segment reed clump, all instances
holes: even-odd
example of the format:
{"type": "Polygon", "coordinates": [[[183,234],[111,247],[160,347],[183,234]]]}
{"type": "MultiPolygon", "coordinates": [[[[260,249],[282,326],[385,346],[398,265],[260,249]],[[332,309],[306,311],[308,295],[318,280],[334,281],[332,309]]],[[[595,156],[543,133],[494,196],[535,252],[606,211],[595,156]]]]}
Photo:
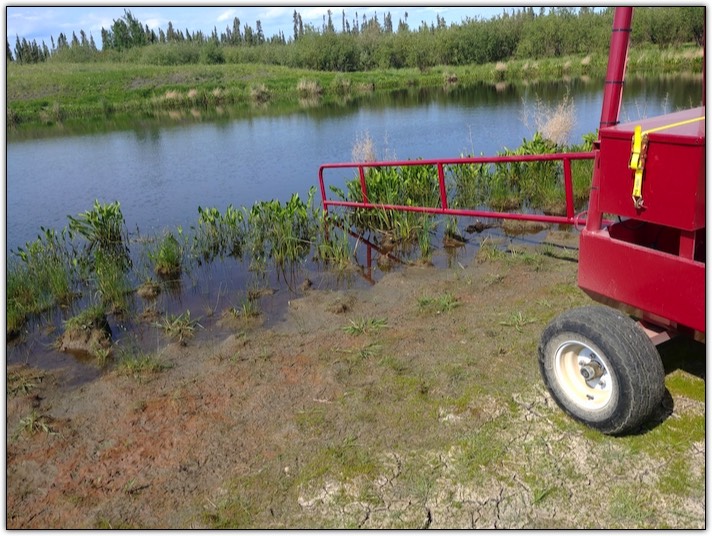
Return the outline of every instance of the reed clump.
{"type": "Polygon", "coordinates": [[[264,104],[270,101],[271,97],[271,93],[265,84],[255,84],[250,89],[250,97],[253,102],[257,104],[264,104]]]}
{"type": "Polygon", "coordinates": [[[51,229],[41,228],[42,232],[35,241],[26,244],[24,248],[20,246],[8,260],[6,285],[7,299],[7,333],[13,335],[18,333],[29,316],[43,312],[56,305],[67,305],[77,296],[74,287],[75,267],[72,260],[74,254],[67,246],[66,240],[68,235],[66,229],[59,233],[51,229]]]}
{"type": "Polygon", "coordinates": [[[299,97],[303,99],[316,98],[321,97],[323,93],[323,88],[318,80],[300,79],[297,85],[297,90],[299,97]]]}

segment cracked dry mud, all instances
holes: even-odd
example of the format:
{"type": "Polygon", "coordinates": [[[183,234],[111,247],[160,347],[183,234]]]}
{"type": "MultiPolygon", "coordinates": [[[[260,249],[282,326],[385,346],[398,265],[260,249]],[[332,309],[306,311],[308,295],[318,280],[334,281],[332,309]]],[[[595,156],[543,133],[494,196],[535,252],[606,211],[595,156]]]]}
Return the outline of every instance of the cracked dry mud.
{"type": "MultiPolygon", "coordinates": [[[[33,379],[7,394],[7,528],[247,527],[262,528],[620,528],[647,527],[700,528],[705,526],[704,380],[681,367],[669,367],[670,394],[655,424],[630,439],[600,436],[562,416],[537,377],[536,347],[542,327],[561,310],[591,301],[576,288],[576,263],[541,255],[477,263],[473,257],[452,268],[413,267],[387,275],[369,290],[335,292],[310,289],[290,303],[286,321],[266,330],[256,322],[235,325],[233,334],[223,339],[197,338],[184,347],[166,343],[155,357],[172,368],[135,377],[111,372],[74,390],[64,386],[60,370],[51,374],[25,369],[7,371],[33,379]],[[364,318],[383,320],[385,325],[357,334],[343,328],[364,318]],[[440,311],[421,298],[450,295],[458,306],[440,311]],[[678,388],[679,384],[693,387],[690,396],[678,388]]],[[[697,346],[684,346],[685,353],[700,352],[697,346]]]]}

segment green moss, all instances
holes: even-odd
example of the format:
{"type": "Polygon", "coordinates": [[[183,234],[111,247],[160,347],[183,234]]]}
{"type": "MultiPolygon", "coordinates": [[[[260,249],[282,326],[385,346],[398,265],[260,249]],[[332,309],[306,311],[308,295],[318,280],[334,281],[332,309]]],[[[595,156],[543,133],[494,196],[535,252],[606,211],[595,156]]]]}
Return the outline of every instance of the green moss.
{"type": "Polygon", "coordinates": [[[678,396],[683,396],[699,402],[705,402],[706,385],[704,379],[692,375],[680,370],[677,370],[667,376],[665,382],[666,386],[674,398],[678,396]]]}

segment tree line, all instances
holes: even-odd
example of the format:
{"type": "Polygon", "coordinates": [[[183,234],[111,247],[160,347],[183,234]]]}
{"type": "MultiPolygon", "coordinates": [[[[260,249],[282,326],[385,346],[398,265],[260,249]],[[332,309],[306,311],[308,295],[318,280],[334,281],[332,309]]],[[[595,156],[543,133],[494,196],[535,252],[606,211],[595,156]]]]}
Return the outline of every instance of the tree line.
{"type": "MultiPolygon", "coordinates": [[[[294,10],[292,32],[288,37],[281,31],[269,38],[265,37],[260,20],[253,26],[236,18],[220,32],[216,26],[208,36],[204,32],[176,29],[170,21],[165,29],[154,30],[143,24],[128,10],[107,29],[101,28],[101,51],[91,35],[82,30],[69,38],[62,32],[56,40],[52,37],[49,45],[16,37],[14,51],[7,40],[7,61],[23,64],[44,62],[123,61],[153,64],[248,62],[283,65],[289,67],[336,71],[365,71],[378,68],[430,67],[436,65],[459,65],[506,61],[510,59],[537,58],[604,52],[608,50],[614,8],[519,8],[504,9],[500,15],[489,19],[474,17],[449,25],[438,15],[433,23],[422,22],[416,27],[410,27],[407,13],[395,23],[390,13],[357,13],[351,19],[343,9],[340,16],[328,10],[320,27],[303,22],[300,12],[294,10]]],[[[692,42],[702,44],[705,7],[691,7],[638,7],[634,11],[632,39],[633,46],[652,45],[663,47],[692,42]]]]}

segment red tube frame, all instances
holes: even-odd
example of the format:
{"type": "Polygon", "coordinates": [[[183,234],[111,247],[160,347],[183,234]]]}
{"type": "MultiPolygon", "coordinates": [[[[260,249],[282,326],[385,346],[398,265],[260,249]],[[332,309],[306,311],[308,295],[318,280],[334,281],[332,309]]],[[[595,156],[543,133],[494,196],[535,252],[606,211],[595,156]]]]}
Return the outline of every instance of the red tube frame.
{"type": "Polygon", "coordinates": [[[573,189],[571,171],[571,160],[593,160],[594,152],[577,152],[539,155],[516,155],[508,156],[396,161],[353,163],[333,163],[320,166],[318,175],[323,208],[327,213],[329,207],[341,207],[371,209],[384,209],[457,216],[467,216],[532,221],[557,224],[576,224],[586,222],[581,218],[577,218],[574,213],[573,189]],[[514,162],[537,162],[540,161],[562,161],[564,168],[564,179],[566,210],[566,216],[553,216],[541,214],[531,214],[500,212],[486,210],[464,209],[453,209],[448,207],[444,167],[448,165],[509,163],[514,162]],[[371,203],[368,199],[367,182],[365,178],[365,169],[379,167],[408,167],[411,166],[432,166],[437,168],[441,207],[427,207],[371,203]],[[352,168],[357,170],[361,186],[362,202],[331,200],[327,198],[324,175],[326,170],[352,168]]]}

